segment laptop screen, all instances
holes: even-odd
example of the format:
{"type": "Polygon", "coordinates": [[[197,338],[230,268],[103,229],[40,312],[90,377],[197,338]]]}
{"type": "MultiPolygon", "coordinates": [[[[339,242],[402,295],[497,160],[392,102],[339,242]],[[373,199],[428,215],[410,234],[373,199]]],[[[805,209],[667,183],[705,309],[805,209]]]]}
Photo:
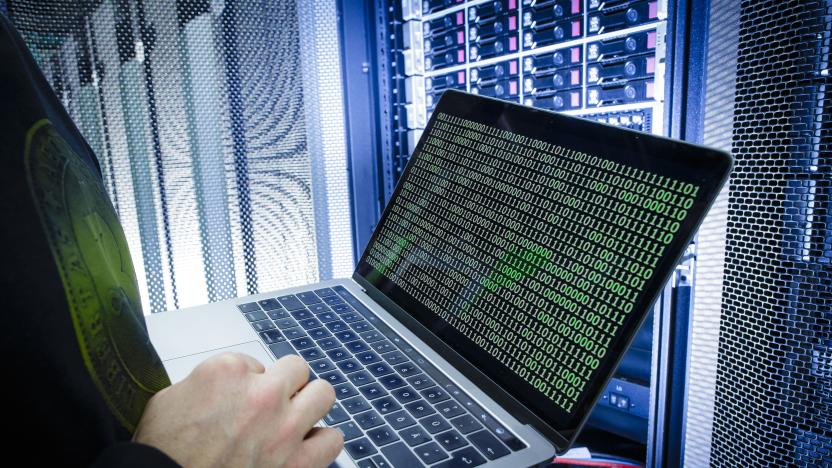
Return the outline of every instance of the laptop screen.
{"type": "Polygon", "coordinates": [[[667,279],[728,172],[731,158],[723,153],[577,119],[456,92],[447,92],[441,99],[358,265],[356,272],[557,431],[574,432],[585,419],[667,279]]]}

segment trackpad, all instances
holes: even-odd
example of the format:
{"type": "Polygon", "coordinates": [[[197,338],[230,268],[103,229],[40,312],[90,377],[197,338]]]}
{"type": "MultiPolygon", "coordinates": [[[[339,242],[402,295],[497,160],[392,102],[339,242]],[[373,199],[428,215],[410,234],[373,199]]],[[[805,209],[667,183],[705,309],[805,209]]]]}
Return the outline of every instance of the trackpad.
{"type": "Polygon", "coordinates": [[[228,352],[234,352],[248,355],[256,359],[267,367],[273,360],[265,350],[261,343],[256,341],[236,345],[217,349],[195,354],[172,359],[162,362],[173,384],[183,379],[199,364],[209,358],[216,355],[228,352]]]}

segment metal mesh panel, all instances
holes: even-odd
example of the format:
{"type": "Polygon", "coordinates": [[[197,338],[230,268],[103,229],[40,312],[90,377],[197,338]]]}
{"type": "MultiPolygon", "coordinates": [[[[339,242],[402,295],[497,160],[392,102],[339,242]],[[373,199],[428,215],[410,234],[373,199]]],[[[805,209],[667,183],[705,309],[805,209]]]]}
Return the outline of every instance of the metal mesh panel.
{"type": "Polygon", "coordinates": [[[740,14],[733,147],[738,163],[730,185],[723,298],[710,463],[717,466],[814,466],[832,464],[832,373],[828,372],[832,339],[832,215],[830,208],[832,157],[829,152],[831,107],[827,95],[831,8],[826,1],[774,1],[742,1],[740,14]]]}
{"type": "Polygon", "coordinates": [[[340,68],[335,2],[285,1],[131,0],[75,1],[8,0],[8,11],[47,77],[100,160],[107,188],[125,229],[139,279],[145,310],[158,312],[350,274],[352,264],[342,100],[338,72],[340,68]],[[321,72],[328,73],[327,80],[314,80],[321,72]]]}
{"type": "MultiPolygon", "coordinates": [[[[710,454],[713,423],[716,374],[719,344],[720,324],[725,263],[725,239],[728,217],[729,189],[726,185],[718,196],[700,228],[697,238],[694,292],[686,402],[687,406],[685,425],[684,455],[685,467],[707,467],[710,454]]],[[[732,148],[732,127],[735,102],[737,61],[736,60],[740,7],[736,0],[712,0],[708,30],[707,85],[705,92],[703,143],[730,152],[732,148]]]]}

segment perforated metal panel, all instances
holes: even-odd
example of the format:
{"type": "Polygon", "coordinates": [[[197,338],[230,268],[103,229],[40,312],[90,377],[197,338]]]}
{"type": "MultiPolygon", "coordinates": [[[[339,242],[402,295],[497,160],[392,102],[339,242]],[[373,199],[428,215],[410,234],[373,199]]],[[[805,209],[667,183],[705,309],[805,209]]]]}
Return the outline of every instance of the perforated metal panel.
{"type": "Polygon", "coordinates": [[[146,311],[158,312],[350,274],[353,260],[346,164],[336,1],[97,0],[77,1],[8,0],[8,11],[45,73],[100,160],[108,190],[124,227],[134,260],[146,311]]]}
{"type": "Polygon", "coordinates": [[[832,155],[830,151],[830,119],[832,107],[826,93],[829,82],[830,4],[825,1],[745,1],[741,2],[738,35],[735,106],[733,128],[733,150],[737,163],[729,188],[723,293],[717,365],[710,464],[716,466],[819,466],[832,464],[832,377],[830,357],[832,342],[832,197],[832,155]]]}
{"type": "MultiPolygon", "coordinates": [[[[697,255],[692,316],[691,320],[689,360],[686,400],[687,407],[685,425],[684,455],[685,467],[703,467],[709,464],[713,428],[714,406],[725,266],[725,247],[730,188],[726,184],[712,206],[697,235],[697,255]]],[[[737,63],[736,58],[739,26],[740,4],[735,0],[711,0],[708,28],[707,60],[703,134],[703,143],[732,153],[733,122],[735,99],[737,63]]]]}

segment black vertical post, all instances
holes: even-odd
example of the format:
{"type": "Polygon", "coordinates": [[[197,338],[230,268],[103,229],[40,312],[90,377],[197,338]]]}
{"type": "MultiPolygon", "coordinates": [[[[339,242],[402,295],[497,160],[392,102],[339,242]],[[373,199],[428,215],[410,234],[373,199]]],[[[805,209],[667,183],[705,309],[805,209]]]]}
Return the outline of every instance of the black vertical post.
{"type": "MultiPolygon", "coordinates": [[[[670,137],[697,143],[702,142],[707,56],[707,42],[710,1],[690,0],[669,1],[667,49],[670,59],[667,64],[666,81],[667,111],[664,123],[670,137]]],[[[669,309],[659,332],[663,338],[661,346],[658,374],[655,391],[659,401],[654,419],[654,425],[662,430],[654,430],[650,457],[654,466],[667,467],[684,466],[687,381],[691,335],[692,291],[695,286],[687,276],[676,272],[676,285],[672,290],[669,309]]]]}
{"type": "Polygon", "coordinates": [[[372,0],[357,2],[338,0],[338,9],[341,20],[339,27],[343,73],[344,101],[350,194],[352,206],[353,254],[357,263],[370,238],[380,215],[383,198],[380,188],[381,183],[380,166],[382,157],[389,157],[382,150],[382,139],[389,138],[389,125],[385,125],[384,118],[380,113],[384,105],[379,103],[379,83],[376,77],[386,69],[388,49],[377,47],[375,39],[384,13],[376,10],[379,3],[372,0]]]}

